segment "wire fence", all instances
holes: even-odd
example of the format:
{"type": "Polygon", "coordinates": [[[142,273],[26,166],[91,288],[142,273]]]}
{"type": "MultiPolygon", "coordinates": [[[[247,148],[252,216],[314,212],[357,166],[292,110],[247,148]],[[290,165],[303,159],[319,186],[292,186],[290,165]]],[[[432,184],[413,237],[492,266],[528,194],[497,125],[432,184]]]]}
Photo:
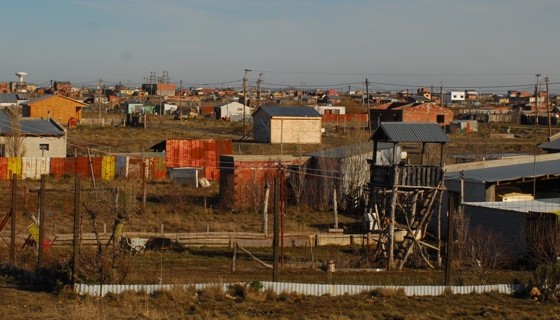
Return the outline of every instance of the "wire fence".
{"type": "MultiPolygon", "coordinates": [[[[274,259],[273,240],[273,218],[268,219],[268,226],[263,233],[262,215],[256,213],[243,215],[229,212],[211,212],[210,201],[195,201],[184,209],[181,200],[166,202],[165,198],[176,199],[174,194],[161,198],[152,194],[161,186],[151,185],[152,191],[145,195],[140,181],[119,182],[118,186],[72,177],[62,179],[43,175],[40,181],[28,180],[13,180],[0,182],[1,197],[0,262],[28,272],[46,275],[54,279],[65,279],[70,283],[122,284],[198,283],[202,282],[272,280],[274,259]],[[189,223],[188,219],[198,219],[197,224],[189,223]],[[143,198],[149,204],[148,209],[143,206],[143,198]],[[164,204],[166,209],[157,209],[164,204]]],[[[333,274],[329,268],[349,269],[374,267],[368,260],[367,249],[373,250],[374,239],[370,235],[318,232],[317,228],[311,229],[306,221],[289,222],[281,219],[279,265],[282,280],[328,283],[360,283],[364,278],[351,272],[333,274]]]]}

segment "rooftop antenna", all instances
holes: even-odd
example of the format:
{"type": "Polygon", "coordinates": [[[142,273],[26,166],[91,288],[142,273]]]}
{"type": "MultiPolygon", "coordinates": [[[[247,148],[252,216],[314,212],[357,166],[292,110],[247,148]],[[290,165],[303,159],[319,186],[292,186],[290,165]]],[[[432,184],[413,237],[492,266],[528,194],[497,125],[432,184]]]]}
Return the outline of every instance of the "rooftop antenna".
{"type": "Polygon", "coordinates": [[[17,75],[19,78],[19,82],[22,83],[24,82],[24,77],[28,74],[25,72],[16,72],[15,75],[17,75]]]}

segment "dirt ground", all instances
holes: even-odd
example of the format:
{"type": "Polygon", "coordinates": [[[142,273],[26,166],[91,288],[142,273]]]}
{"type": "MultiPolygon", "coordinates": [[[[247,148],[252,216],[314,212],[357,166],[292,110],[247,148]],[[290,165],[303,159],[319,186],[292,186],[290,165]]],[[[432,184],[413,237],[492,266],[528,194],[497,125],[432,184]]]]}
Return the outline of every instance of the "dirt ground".
{"type": "Polygon", "coordinates": [[[560,312],[560,304],[556,302],[541,303],[528,299],[499,294],[444,295],[437,297],[406,297],[398,292],[390,291],[375,291],[353,296],[327,296],[317,297],[305,296],[289,293],[274,294],[269,292],[253,292],[240,290],[225,293],[210,289],[200,292],[177,290],[152,295],[127,293],[99,298],[80,296],[68,291],[57,293],[46,292],[36,288],[20,285],[7,278],[0,277],[0,297],[3,319],[155,319],[415,319],[557,319],[560,312]]]}
{"type": "MultiPolygon", "coordinates": [[[[354,296],[330,297],[311,297],[288,293],[279,294],[247,292],[238,293],[210,292],[171,292],[152,295],[126,293],[122,295],[99,298],[78,296],[67,289],[54,293],[18,283],[10,278],[0,277],[1,318],[6,319],[295,319],[517,319],[560,319],[560,304],[556,302],[541,303],[527,299],[498,294],[446,295],[439,297],[406,297],[396,292],[372,292],[354,296]]],[[[84,127],[69,131],[69,152],[84,155],[88,146],[95,153],[144,151],[152,145],[168,138],[239,138],[244,130],[237,124],[206,120],[189,120],[183,123],[166,119],[151,119],[148,129],[108,126],[104,128],[84,127]]],[[[446,151],[450,155],[470,153],[480,157],[491,153],[512,152],[535,152],[535,141],[544,141],[544,131],[535,131],[526,128],[492,124],[481,126],[479,133],[469,136],[454,136],[446,151]],[[491,139],[493,134],[507,132],[515,133],[518,138],[499,138],[491,139]]],[[[187,215],[166,210],[157,210],[143,216],[143,227],[176,226],[180,220],[184,223],[178,230],[195,231],[227,227],[232,220],[230,214],[223,212],[212,213],[193,211],[187,215]],[[188,224],[183,221],[197,221],[188,224]]],[[[306,148],[322,149],[352,142],[367,141],[369,133],[350,130],[342,133],[336,132],[336,128],[329,127],[321,146],[284,146],[284,151],[295,153],[310,151],[306,148]]],[[[330,219],[327,213],[316,213],[311,216],[298,214],[297,221],[289,228],[301,229],[328,223],[330,219]]],[[[236,153],[277,153],[278,146],[236,143],[234,147],[236,153]]],[[[397,278],[377,276],[377,280],[363,279],[370,283],[377,281],[387,283],[408,282],[416,280],[439,282],[441,274],[432,278],[420,275],[416,278],[400,274],[397,278]]],[[[235,217],[250,229],[258,228],[255,216],[249,213],[242,213],[235,217]]],[[[336,275],[334,281],[342,283],[361,283],[359,277],[347,278],[341,273],[336,275]]],[[[202,253],[191,252],[184,265],[195,262],[202,253]]],[[[151,185],[151,194],[157,197],[165,186],[151,185]]],[[[304,281],[309,280],[306,273],[294,272],[291,277],[304,281]]],[[[142,258],[158,260],[161,266],[164,261],[158,255],[148,256],[142,258]]],[[[268,270],[252,274],[265,280],[268,270]]],[[[157,279],[156,268],[143,272],[157,279]]],[[[238,277],[244,281],[250,277],[248,273],[238,277]]],[[[197,274],[191,274],[181,280],[191,280],[197,274]]],[[[197,278],[209,273],[200,269],[197,278]]],[[[231,256],[229,251],[223,254],[226,260],[231,256]]],[[[351,223],[353,219],[349,218],[343,222],[351,223]]],[[[191,207],[191,203],[179,205],[191,207]]]]}

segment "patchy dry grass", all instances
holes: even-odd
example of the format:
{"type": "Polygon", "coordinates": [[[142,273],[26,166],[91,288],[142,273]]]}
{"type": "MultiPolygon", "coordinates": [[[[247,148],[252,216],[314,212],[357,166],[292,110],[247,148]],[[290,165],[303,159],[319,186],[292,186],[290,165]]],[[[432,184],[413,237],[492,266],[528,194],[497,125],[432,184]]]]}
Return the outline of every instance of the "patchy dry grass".
{"type": "Polygon", "coordinates": [[[220,288],[210,288],[196,292],[191,287],[186,290],[176,289],[166,292],[157,292],[152,295],[128,292],[118,295],[109,295],[104,298],[81,296],[65,291],[57,295],[15,285],[2,278],[0,282],[0,298],[3,304],[2,317],[6,319],[209,319],[382,319],[548,319],[555,319],[560,311],[560,304],[555,302],[541,303],[526,299],[493,293],[488,294],[448,295],[436,297],[408,297],[398,294],[387,294],[379,295],[368,293],[351,296],[326,296],[315,297],[286,292],[275,294],[268,292],[252,292],[246,288],[235,288],[225,292],[220,288]]]}

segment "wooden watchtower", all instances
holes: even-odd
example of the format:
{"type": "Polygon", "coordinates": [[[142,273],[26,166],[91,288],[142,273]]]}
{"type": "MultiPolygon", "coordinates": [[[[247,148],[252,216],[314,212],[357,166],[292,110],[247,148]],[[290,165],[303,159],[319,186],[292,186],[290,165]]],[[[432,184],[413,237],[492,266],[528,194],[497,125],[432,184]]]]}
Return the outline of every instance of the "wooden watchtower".
{"type": "Polygon", "coordinates": [[[436,250],[440,264],[441,231],[441,205],[444,188],[443,184],[444,146],[450,140],[437,123],[416,123],[384,122],[376,129],[371,138],[373,142],[373,155],[377,154],[378,142],[393,143],[394,147],[393,163],[389,165],[378,165],[374,156],[370,163],[369,202],[368,209],[369,213],[376,218],[377,230],[372,230],[379,236],[375,250],[374,261],[385,261],[387,269],[401,269],[413,253],[422,258],[426,265],[433,267],[427,254],[428,248],[436,250]],[[396,154],[397,145],[415,148],[418,152],[403,159],[400,154],[396,154]],[[428,233],[428,226],[433,215],[437,216],[436,232],[428,233]]]}

